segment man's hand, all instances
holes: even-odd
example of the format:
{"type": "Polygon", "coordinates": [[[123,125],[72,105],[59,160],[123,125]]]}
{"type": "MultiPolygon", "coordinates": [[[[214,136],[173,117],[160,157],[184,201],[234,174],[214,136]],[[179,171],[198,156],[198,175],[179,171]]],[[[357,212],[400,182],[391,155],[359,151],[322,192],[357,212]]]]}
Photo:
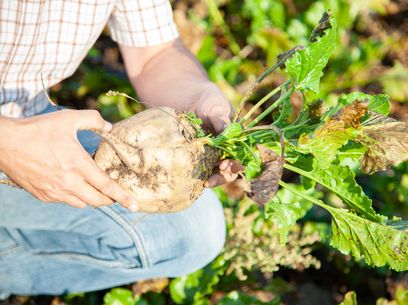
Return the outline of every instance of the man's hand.
{"type": "MultiPolygon", "coordinates": [[[[193,111],[197,116],[203,120],[205,126],[217,134],[222,132],[231,121],[234,111],[231,104],[218,87],[211,83],[207,83],[202,89],[206,88],[202,93],[201,97],[189,107],[189,111],[193,111]]],[[[219,163],[219,169],[206,181],[205,186],[208,187],[212,187],[234,181],[245,168],[238,161],[230,160],[224,160],[219,163]]]]}
{"type": "Polygon", "coordinates": [[[230,122],[234,112],[233,108],[231,104],[221,91],[215,84],[208,82],[203,82],[203,86],[196,88],[202,93],[196,98],[197,99],[188,105],[187,111],[193,111],[197,116],[203,120],[205,127],[216,134],[221,133],[230,122]]]}
{"type": "Polygon", "coordinates": [[[93,160],[82,147],[77,138],[77,131],[83,129],[104,130],[109,132],[112,126],[102,118],[97,111],[89,110],[63,110],[47,114],[21,119],[15,119],[0,117],[0,169],[16,183],[44,202],[64,202],[74,207],[82,208],[88,205],[96,207],[111,204],[114,200],[133,211],[137,209],[137,203],[132,196],[109,177],[106,173],[99,169],[93,160]]]}

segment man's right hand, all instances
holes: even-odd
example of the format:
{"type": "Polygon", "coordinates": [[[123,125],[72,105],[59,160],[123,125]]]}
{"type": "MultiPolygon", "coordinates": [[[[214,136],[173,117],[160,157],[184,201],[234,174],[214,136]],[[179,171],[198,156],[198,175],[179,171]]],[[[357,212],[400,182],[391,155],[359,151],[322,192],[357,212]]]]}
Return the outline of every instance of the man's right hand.
{"type": "Polygon", "coordinates": [[[74,207],[82,208],[88,205],[95,207],[112,204],[114,200],[133,211],[137,211],[137,202],[130,193],[122,188],[103,171],[99,169],[93,160],[82,147],[77,138],[77,131],[85,129],[110,131],[112,126],[102,118],[98,112],[93,110],[63,110],[57,112],[20,119],[0,117],[0,171],[2,171],[16,183],[44,202],[64,202],[74,207]]]}

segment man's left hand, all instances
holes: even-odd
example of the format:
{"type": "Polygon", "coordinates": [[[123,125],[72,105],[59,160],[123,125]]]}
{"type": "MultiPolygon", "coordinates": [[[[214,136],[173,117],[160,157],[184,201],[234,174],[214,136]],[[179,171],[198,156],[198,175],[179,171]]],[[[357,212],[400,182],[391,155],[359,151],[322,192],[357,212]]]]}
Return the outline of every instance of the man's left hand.
{"type": "MultiPolygon", "coordinates": [[[[202,119],[205,126],[206,127],[217,134],[221,133],[230,122],[234,112],[233,108],[229,101],[215,85],[204,92],[203,92],[202,96],[189,110],[194,111],[198,117],[202,119]]],[[[208,187],[212,187],[234,181],[245,168],[238,161],[228,160],[223,160],[219,163],[218,168],[212,176],[206,181],[205,186],[208,187]]]]}

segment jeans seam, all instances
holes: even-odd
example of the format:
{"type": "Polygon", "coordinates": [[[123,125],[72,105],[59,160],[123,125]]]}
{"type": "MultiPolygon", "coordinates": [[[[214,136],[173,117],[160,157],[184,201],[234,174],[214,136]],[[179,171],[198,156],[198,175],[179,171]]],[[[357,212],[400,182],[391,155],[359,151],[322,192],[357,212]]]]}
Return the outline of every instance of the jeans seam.
{"type": "Polygon", "coordinates": [[[6,256],[12,255],[17,253],[24,249],[25,248],[21,245],[17,245],[5,250],[0,250],[0,258],[6,256]]]}
{"type": "Polygon", "coordinates": [[[142,236],[128,220],[124,217],[115,211],[111,207],[103,206],[98,208],[109,216],[115,221],[126,231],[133,241],[138,251],[141,262],[142,268],[146,268],[150,267],[150,263],[147,256],[146,250],[144,246],[142,236]]]}
{"type": "Polygon", "coordinates": [[[87,263],[88,262],[92,263],[95,262],[100,266],[114,268],[132,268],[136,267],[132,264],[126,264],[121,262],[115,261],[108,261],[88,256],[90,255],[80,254],[75,254],[67,252],[53,253],[35,253],[35,252],[32,254],[41,256],[61,258],[66,259],[64,258],[73,259],[77,259],[78,262],[83,262],[87,263]]]}

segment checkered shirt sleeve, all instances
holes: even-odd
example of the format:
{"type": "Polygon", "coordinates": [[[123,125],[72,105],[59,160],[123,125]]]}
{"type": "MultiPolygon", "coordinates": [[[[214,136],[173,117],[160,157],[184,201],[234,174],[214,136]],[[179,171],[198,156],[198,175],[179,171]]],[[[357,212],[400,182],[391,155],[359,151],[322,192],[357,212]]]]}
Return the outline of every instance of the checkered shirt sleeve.
{"type": "Polygon", "coordinates": [[[111,34],[113,40],[122,45],[128,46],[143,47],[156,45],[170,41],[178,37],[178,32],[173,19],[172,9],[168,0],[117,0],[114,7],[112,14],[109,19],[108,24],[111,34]]]}

